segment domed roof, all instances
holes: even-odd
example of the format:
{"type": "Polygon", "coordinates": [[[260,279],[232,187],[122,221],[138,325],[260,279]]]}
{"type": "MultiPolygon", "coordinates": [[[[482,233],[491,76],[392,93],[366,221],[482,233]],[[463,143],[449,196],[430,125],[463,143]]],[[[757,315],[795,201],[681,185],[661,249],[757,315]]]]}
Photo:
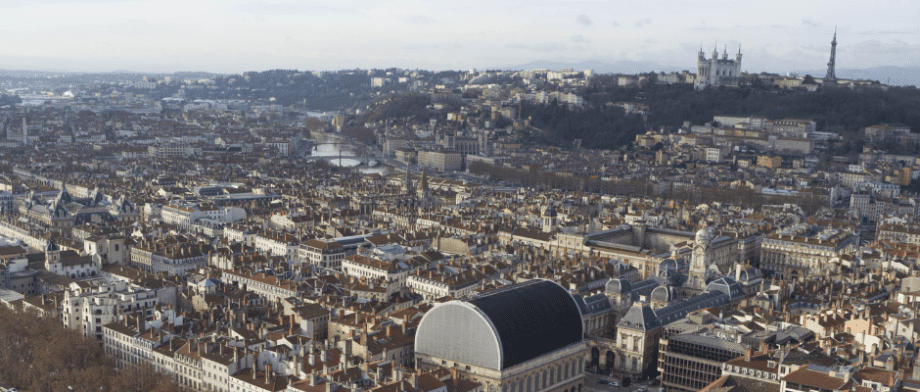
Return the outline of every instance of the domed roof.
{"type": "Polygon", "coordinates": [[[60,248],[56,243],[53,237],[48,239],[50,240],[49,241],[44,250],[47,251],[60,251],[60,248]]]}
{"type": "Polygon", "coordinates": [[[554,217],[558,216],[557,212],[553,206],[549,205],[550,206],[545,207],[542,213],[543,218],[544,217],[554,217]]]}
{"type": "Polygon", "coordinates": [[[665,286],[659,286],[653,290],[650,296],[651,300],[655,301],[668,303],[676,299],[676,291],[674,288],[665,286]]]}
{"type": "Polygon", "coordinates": [[[626,294],[630,293],[632,288],[630,282],[623,278],[615,278],[608,281],[605,286],[605,293],[610,294],[626,294]]]}
{"type": "Polygon", "coordinates": [[[441,359],[500,371],[559,349],[582,341],[583,333],[582,314],[575,299],[560,285],[552,281],[537,279],[494,290],[476,298],[464,301],[452,301],[433,307],[422,319],[418,327],[415,343],[415,352],[441,359]]]}
{"type": "Polygon", "coordinates": [[[660,271],[658,277],[657,281],[663,284],[670,286],[675,286],[680,284],[681,277],[678,271],[674,269],[665,269],[660,271]]]}
{"type": "Polygon", "coordinates": [[[739,276],[739,280],[743,282],[747,282],[755,280],[762,277],[762,272],[757,268],[753,267],[749,267],[741,270],[739,276]]]}
{"type": "Polygon", "coordinates": [[[707,226],[697,231],[696,236],[696,241],[708,241],[714,238],[714,231],[711,226],[707,226]]]}
{"type": "Polygon", "coordinates": [[[672,259],[665,259],[660,263],[658,268],[659,272],[659,273],[666,270],[675,270],[675,272],[678,268],[676,260],[672,259]]]}

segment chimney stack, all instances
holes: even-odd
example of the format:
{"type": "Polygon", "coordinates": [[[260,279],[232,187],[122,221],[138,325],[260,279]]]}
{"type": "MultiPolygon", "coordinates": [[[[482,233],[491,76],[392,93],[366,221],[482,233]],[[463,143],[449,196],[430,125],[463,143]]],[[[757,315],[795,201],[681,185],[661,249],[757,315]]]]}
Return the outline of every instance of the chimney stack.
{"type": "Polygon", "coordinates": [[[747,362],[750,362],[752,357],[752,351],[753,351],[751,347],[747,347],[744,354],[746,363],[747,362]]]}
{"type": "Polygon", "coordinates": [[[265,366],[265,383],[267,384],[271,382],[272,369],[272,365],[270,363],[266,363],[265,366]]]}

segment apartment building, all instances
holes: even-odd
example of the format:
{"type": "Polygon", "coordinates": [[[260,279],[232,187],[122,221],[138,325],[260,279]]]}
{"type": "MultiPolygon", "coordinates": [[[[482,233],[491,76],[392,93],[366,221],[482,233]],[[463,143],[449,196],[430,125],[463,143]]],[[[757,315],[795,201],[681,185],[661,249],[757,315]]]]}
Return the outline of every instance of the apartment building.
{"type": "Polygon", "coordinates": [[[69,328],[81,331],[85,336],[94,337],[101,340],[103,336],[103,326],[118,320],[125,314],[135,312],[148,316],[152,315],[155,307],[161,302],[169,303],[175,299],[175,288],[149,289],[122,281],[116,281],[109,283],[104,283],[98,286],[84,289],[72,289],[66,290],[62,304],[62,323],[69,328]]]}
{"type": "Polygon", "coordinates": [[[423,167],[441,172],[461,170],[462,160],[460,152],[445,150],[430,150],[428,151],[418,151],[418,164],[423,167]]]}

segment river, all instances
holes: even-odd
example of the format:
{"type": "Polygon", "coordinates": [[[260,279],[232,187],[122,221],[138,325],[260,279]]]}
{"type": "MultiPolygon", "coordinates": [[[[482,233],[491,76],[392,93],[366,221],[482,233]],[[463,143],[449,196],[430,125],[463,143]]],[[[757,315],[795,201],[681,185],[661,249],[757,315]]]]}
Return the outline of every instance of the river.
{"type": "MultiPolygon", "coordinates": [[[[317,139],[316,144],[311,151],[311,156],[318,157],[329,157],[328,162],[335,166],[350,167],[357,167],[360,172],[367,174],[378,174],[385,175],[390,171],[390,167],[380,164],[371,167],[361,164],[360,160],[348,158],[338,159],[339,155],[346,156],[356,156],[364,153],[363,148],[350,144],[320,144],[323,143],[340,143],[341,139],[331,137],[327,137],[322,139],[317,139]]],[[[372,158],[372,163],[375,162],[372,158]]]]}

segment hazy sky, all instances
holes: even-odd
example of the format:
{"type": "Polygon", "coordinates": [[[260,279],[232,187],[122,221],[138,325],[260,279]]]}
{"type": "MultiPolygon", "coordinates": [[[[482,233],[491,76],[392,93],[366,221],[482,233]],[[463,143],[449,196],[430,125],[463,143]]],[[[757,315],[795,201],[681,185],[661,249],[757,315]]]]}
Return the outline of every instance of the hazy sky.
{"type": "Polygon", "coordinates": [[[437,69],[493,68],[543,60],[577,62],[589,60],[608,62],[641,61],[692,69],[701,43],[708,57],[715,43],[734,55],[742,44],[743,70],[782,72],[825,69],[834,26],[838,26],[838,68],[865,68],[878,65],[920,66],[920,1],[665,1],[392,1],[188,0],[138,1],[4,0],[0,2],[0,37],[0,69],[97,71],[130,70],[146,72],[200,71],[235,73],[248,70],[285,69],[320,70],[391,67],[437,69]]]}

